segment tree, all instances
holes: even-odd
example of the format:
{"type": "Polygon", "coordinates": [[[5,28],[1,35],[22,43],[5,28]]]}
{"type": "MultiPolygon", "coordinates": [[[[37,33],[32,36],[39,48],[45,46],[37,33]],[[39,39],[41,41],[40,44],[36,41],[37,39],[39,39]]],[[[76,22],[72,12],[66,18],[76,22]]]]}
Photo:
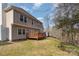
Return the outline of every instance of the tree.
{"type": "Polygon", "coordinates": [[[50,20],[48,15],[46,15],[44,19],[45,20],[46,30],[49,38],[50,35],[49,34],[49,27],[50,29],[49,22],[50,20]]]}
{"type": "MultiPolygon", "coordinates": [[[[56,8],[56,14],[55,14],[55,23],[57,25],[58,28],[62,28],[62,35],[64,33],[64,35],[66,35],[67,37],[65,37],[65,40],[69,40],[69,42],[71,41],[71,43],[74,43],[74,40],[75,39],[74,37],[76,32],[77,32],[75,31],[74,24],[79,23],[79,20],[78,20],[79,19],[79,14],[78,11],[79,11],[79,7],[78,8],[79,4],[70,4],[68,3],[67,5],[65,2],[64,4],[58,4],[58,7],[56,8]],[[70,37],[70,38],[69,38],[70,37]]],[[[62,36],[63,37],[63,36],[62,36]]],[[[62,39],[63,39],[63,38],[62,39]]]]}

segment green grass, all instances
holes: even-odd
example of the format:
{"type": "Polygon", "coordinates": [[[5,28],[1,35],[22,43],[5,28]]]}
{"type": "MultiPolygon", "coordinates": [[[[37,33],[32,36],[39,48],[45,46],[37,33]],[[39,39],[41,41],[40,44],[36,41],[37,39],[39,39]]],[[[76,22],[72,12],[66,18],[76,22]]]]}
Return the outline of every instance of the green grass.
{"type": "MultiPolygon", "coordinates": [[[[74,45],[69,44],[65,45],[66,44],[63,45],[64,51],[70,52],[69,53],[71,52],[74,53],[79,56],[79,47],[74,45]]],[[[62,48],[61,47],[61,49],[62,49],[62,48]]]]}
{"type": "Polygon", "coordinates": [[[60,41],[54,38],[49,37],[49,38],[41,40],[26,40],[22,41],[12,42],[9,44],[2,44],[4,43],[0,44],[0,55],[5,56],[6,54],[6,56],[10,55],[13,56],[68,56],[77,55],[74,53],[69,53],[65,51],[63,51],[59,48],[57,47],[60,45],[60,41]]]}

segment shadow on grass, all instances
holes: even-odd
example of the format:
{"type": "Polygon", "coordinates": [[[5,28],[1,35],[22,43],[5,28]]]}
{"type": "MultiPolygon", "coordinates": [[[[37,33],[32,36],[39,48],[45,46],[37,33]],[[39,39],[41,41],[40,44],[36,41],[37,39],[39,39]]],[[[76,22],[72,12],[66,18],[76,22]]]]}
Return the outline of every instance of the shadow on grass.
{"type": "Polygon", "coordinates": [[[27,39],[19,39],[17,40],[16,40],[11,41],[15,43],[20,42],[27,41],[27,39]]]}
{"type": "Polygon", "coordinates": [[[30,38],[26,40],[38,40],[36,41],[46,40],[46,38],[42,38],[38,39],[34,38],[30,38]]]}
{"type": "Polygon", "coordinates": [[[2,42],[0,42],[0,46],[2,46],[12,44],[12,42],[4,41],[2,42]]]}
{"type": "Polygon", "coordinates": [[[29,40],[36,40],[37,41],[46,40],[46,38],[42,38],[40,39],[28,38],[30,39],[25,39],[13,40],[12,42],[6,41],[0,41],[0,46],[7,45],[15,43],[21,42],[29,40]]]}

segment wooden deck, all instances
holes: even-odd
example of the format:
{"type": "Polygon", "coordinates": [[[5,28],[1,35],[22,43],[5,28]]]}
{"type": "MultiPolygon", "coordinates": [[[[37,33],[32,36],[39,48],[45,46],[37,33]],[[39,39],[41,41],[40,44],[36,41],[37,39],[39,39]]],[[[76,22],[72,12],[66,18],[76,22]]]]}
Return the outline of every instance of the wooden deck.
{"type": "Polygon", "coordinates": [[[46,36],[46,34],[44,33],[28,33],[28,38],[40,39],[47,37],[46,36]]]}

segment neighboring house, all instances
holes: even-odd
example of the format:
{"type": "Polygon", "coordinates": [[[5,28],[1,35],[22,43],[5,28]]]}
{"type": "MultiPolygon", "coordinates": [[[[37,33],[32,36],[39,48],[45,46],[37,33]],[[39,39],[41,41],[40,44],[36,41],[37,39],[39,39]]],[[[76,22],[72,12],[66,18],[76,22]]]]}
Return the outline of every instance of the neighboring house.
{"type": "Polygon", "coordinates": [[[3,11],[4,9],[5,8],[9,5],[6,3],[0,3],[0,41],[2,41],[6,40],[6,20],[5,11],[3,11]]]}
{"type": "MultiPolygon", "coordinates": [[[[6,36],[6,40],[13,41],[11,40],[22,39],[26,39],[28,37],[27,33],[37,32],[42,33],[43,31],[43,26],[42,22],[41,22],[34,17],[30,14],[21,8],[13,6],[10,6],[4,9],[6,17],[6,26],[5,24],[6,28],[6,33],[5,31],[6,36]]],[[[3,40],[3,39],[2,38],[2,40],[3,40]]]]}

